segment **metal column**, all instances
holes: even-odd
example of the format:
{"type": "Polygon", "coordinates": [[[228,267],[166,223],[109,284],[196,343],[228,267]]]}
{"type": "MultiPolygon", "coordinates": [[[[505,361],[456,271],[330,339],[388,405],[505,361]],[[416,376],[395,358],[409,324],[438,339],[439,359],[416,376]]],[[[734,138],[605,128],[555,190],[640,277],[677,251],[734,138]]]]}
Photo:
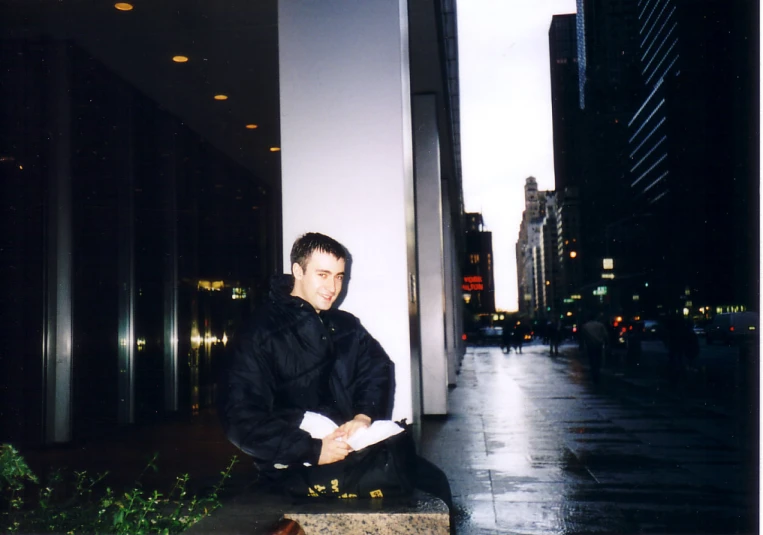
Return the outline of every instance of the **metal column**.
{"type": "Polygon", "coordinates": [[[69,45],[62,41],[53,41],[50,46],[50,86],[51,123],[50,134],[51,164],[49,168],[49,188],[48,205],[45,334],[43,351],[45,395],[45,443],[69,442],[72,438],[73,326],[72,307],[72,183],[70,153],[71,149],[71,100],[70,96],[71,64],[69,45]]]}
{"type": "Polygon", "coordinates": [[[118,424],[130,424],[135,422],[135,327],[134,322],[135,298],[134,193],[133,134],[131,109],[132,94],[125,89],[121,100],[125,106],[120,110],[123,115],[120,122],[126,126],[125,136],[123,140],[123,174],[117,178],[119,182],[118,189],[118,341],[118,424]]]}
{"type": "Polygon", "coordinates": [[[164,156],[165,186],[165,249],[163,271],[164,345],[164,409],[168,412],[177,412],[179,408],[178,332],[178,228],[177,195],[176,124],[174,119],[166,117],[163,124],[163,141],[169,149],[164,156]]]}

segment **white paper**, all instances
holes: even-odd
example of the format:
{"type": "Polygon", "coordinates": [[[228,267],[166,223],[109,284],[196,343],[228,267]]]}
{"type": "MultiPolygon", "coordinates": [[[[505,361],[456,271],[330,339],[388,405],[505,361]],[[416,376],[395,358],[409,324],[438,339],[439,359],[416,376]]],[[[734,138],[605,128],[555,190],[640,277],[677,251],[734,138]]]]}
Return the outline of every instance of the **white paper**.
{"type": "Polygon", "coordinates": [[[347,441],[350,446],[356,451],[360,450],[366,447],[382,441],[390,437],[401,433],[404,429],[395,422],[390,420],[376,420],[367,428],[362,428],[355,432],[347,441]]]}
{"type": "MultiPolygon", "coordinates": [[[[358,451],[366,447],[384,440],[397,434],[401,433],[404,429],[395,422],[390,420],[376,420],[367,428],[362,428],[357,431],[348,439],[347,443],[356,451],[358,451]]],[[[306,431],[315,439],[322,439],[339,427],[330,419],[318,413],[307,411],[299,428],[306,431]]]]}
{"type": "Polygon", "coordinates": [[[306,411],[299,428],[306,431],[315,439],[322,439],[339,427],[331,420],[327,417],[317,413],[306,411]]]}

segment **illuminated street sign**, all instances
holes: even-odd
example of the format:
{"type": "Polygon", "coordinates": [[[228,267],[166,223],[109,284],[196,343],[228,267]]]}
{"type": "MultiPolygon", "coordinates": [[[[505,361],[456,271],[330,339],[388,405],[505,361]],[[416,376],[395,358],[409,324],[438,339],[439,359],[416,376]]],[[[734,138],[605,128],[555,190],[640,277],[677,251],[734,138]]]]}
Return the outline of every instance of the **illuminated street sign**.
{"type": "Polygon", "coordinates": [[[592,291],[593,295],[600,296],[607,295],[607,287],[605,286],[601,286],[592,291]]]}

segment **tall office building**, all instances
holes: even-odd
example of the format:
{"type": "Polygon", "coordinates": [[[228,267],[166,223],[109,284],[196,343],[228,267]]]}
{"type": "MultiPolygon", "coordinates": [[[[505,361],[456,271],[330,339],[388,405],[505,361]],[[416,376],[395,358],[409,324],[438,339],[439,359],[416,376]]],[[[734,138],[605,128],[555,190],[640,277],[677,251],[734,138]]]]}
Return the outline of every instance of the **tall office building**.
{"type": "Polygon", "coordinates": [[[575,181],[569,183],[576,187],[581,209],[579,216],[580,233],[576,261],[580,268],[581,287],[577,291],[588,294],[600,284],[602,258],[607,254],[607,227],[623,216],[623,207],[626,203],[627,159],[627,121],[635,106],[634,87],[635,73],[633,31],[636,18],[636,4],[629,0],[579,0],[576,21],[578,60],[578,83],[581,111],[578,141],[575,150],[575,181]]]}
{"type": "Polygon", "coordinates": [[[584,151],[587,147],[584,140],[587,135],[584,119],[585,112],[580,101],[581,84],[584,88],[584,67],[580,68],[579,61],[585,57],[585,51],[579,47],[578,35],[584,35],[583,17],[575,14],[553,15],[549,33],[550,71],[552,106],[555,178],[555,212],[552,222],[557,226],[553,232],[545,224],[543,228],[544,253],[554,254],[558,273],[550,279],[553,298],[548,299],[553,312],[562,312],[562,304],[571,303],[573,296],[578,298],[582,281],[581,260],[578,256],[580,249],[580,221],[579,188],[583,175],[583,163],[588,155],[584,151]],[[552,245],[549,239],[552,235],[555,241],[552,245]]]}
{"type": "Polygon", "coordinates": [[[579,178],[579,174],[574,167],[577,161],[580,143],[582,135],[581,126],[582,113],[579,107],[579,98],[578,81],[579,77],[576,26],[576,14],[571,14],[553,15],[549,33],[550,71],[554,155],[555,191],[561,191],[568,185],[572,186],[579,178]]]}
{"type": "Polygon", "coordinates": [[[654,285],[666,308],[694,310],[699,307],[757,303],[754,278],[747,266],[755,261],[756,240],[747,237],[757,201],[756,190],[750,145],[753,134],[750,117],[756,117],[749,67],[754,35],[746,3],[723,0],[642,0],[638,6],[638,53],[641,101],[628,123],[629,173],[628,188],[633,218],[614,232],[623,245],[621,255],[634,272],[642,272],[654,285]],[[647,246],[634,255],[634,237],[647,246]]]}

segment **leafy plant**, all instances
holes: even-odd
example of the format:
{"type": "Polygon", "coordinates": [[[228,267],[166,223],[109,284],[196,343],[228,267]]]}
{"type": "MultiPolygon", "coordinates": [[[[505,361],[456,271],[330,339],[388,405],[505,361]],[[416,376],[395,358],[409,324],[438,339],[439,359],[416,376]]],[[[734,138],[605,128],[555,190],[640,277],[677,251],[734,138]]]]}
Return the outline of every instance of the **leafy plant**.
{"type": "Polygon", "coordinates": [[[0,477],[2,477],[3,491],[7,494],[8,508],[7,514],[12,521],[8,526],[8,531],[17,531],[20,526],[14,515],[23,508],[23,492],[26,482],[38,483],[38,479],[32,472],[25,460],[21,457],[16,449],[9,445],[0,445],[0,477]]]}
{"type": "Polygon", "coordinates": [[[156,533],[166,535],[183,532],[221,506],[218,496],[238,459],[234,456],[225,469],[220,472],[221,478],[213,488],[202,496],[190,495],[187,489],[190,477],[187,473],[178,476],[171,490],[165,495],[157,490],[143,488],[142,479],[147,470],[157,471],[157,453],[151,458],[131,489],[121,492],[108,486],[101,488],[109,472],[90,477],[85,471],[74,472],[67,490],[67,479],[60,470],[53,471],[44,485],[40,485],[39,480],[16,449],[6,443],[0,447],[0,474],[2,486],[0,494],[7,505],[0,514],[0,532],[73,533],[141,534],[156,533]],[[34,502],[30,504],[23,501],[31,484],[40,486],[34,502]]]}

